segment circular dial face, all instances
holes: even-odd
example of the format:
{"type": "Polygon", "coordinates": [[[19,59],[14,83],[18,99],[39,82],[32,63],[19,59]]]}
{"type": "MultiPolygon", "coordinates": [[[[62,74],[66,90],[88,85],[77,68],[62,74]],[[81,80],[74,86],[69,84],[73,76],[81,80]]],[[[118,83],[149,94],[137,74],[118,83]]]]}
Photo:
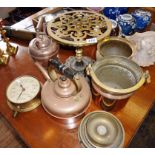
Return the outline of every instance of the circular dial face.
{"type": "Polygon", "coordinates": [[[40,90],[40,85],[39,81],[35,78],[31,76],[22,76],[17,78],[11,82],[7,89],[6,95],[8,100],[14,103],[19,104],[25,103],[30,101],[35,98],[38,94],[40,90]]]}

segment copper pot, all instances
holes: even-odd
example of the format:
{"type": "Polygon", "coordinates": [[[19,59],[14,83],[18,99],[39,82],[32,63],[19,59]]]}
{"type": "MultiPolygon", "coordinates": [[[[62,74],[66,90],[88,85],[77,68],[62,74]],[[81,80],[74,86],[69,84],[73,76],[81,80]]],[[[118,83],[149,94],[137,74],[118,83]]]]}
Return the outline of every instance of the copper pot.
{"type": "Polygon", "coordinates": [[[88,66],[87,69],[87,73],[91,76],[93,88],[102,96],[112,100],[116,100],[128,98],[130,96],[146,82],[144,81],[148,81],[150,76],[148,72],[143,73],[143,71],[136,63],[129,59],[124,57],[116,56],[108,56],[99,61],[96,61],[92,66],[88,66]]]}

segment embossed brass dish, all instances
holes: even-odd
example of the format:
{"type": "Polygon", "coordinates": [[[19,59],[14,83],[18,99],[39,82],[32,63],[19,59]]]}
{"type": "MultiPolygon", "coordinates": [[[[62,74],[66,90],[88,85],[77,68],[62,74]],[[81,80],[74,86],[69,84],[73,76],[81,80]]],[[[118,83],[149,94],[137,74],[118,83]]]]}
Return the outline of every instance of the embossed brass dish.
{"type": "Polygon", "coordinates": [[[78,130],[78,136],[80,144],[84,147],[94,148],[98,148],[123,147],[125,138],[125,134],[124,129],[122,124],[114,115],[104,111],[95,111],[86,115],[81,122],[80,126],[78,130]]]}
{"type": "Polygon", "coordinates": [[[131,42],[124,38],[118,37],[108,37],[106,38],[100,42],[99,42],[97,46],[96,59],[99,60],[106,56],[123,56],[128,58],[132,58],[136,51],[136,47],[131,42]]]}

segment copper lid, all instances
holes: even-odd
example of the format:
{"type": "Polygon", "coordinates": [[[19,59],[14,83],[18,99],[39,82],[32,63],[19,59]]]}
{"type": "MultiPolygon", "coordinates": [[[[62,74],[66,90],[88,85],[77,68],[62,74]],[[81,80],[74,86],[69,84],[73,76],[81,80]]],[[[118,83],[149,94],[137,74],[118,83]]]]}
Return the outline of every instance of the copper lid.
{"type": "Polygon", "coordinates": [[[56,94],[60,97],[69,97],[75,95],[76,92],[77,94],[76,87],[71,81],[72,80],[70,80],[64,76],[61,76],[54,84],[54,90],[56,94]]]}

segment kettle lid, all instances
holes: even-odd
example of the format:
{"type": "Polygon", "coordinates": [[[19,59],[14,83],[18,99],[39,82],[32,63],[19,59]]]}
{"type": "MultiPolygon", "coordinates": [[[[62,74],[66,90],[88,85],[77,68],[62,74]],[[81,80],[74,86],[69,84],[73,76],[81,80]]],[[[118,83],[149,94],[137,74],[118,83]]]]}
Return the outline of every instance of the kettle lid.
{"type": "Polygon", "coordinates": [[[60,97],[69,97],[75,95],[76,91],[76,87],[74,83],[73,85],[73,82],[70,82],[72,81],[64,76],[62,76],[57,80],[55,81],[54,86],[54,90],[56,94],[60,97]]]}

